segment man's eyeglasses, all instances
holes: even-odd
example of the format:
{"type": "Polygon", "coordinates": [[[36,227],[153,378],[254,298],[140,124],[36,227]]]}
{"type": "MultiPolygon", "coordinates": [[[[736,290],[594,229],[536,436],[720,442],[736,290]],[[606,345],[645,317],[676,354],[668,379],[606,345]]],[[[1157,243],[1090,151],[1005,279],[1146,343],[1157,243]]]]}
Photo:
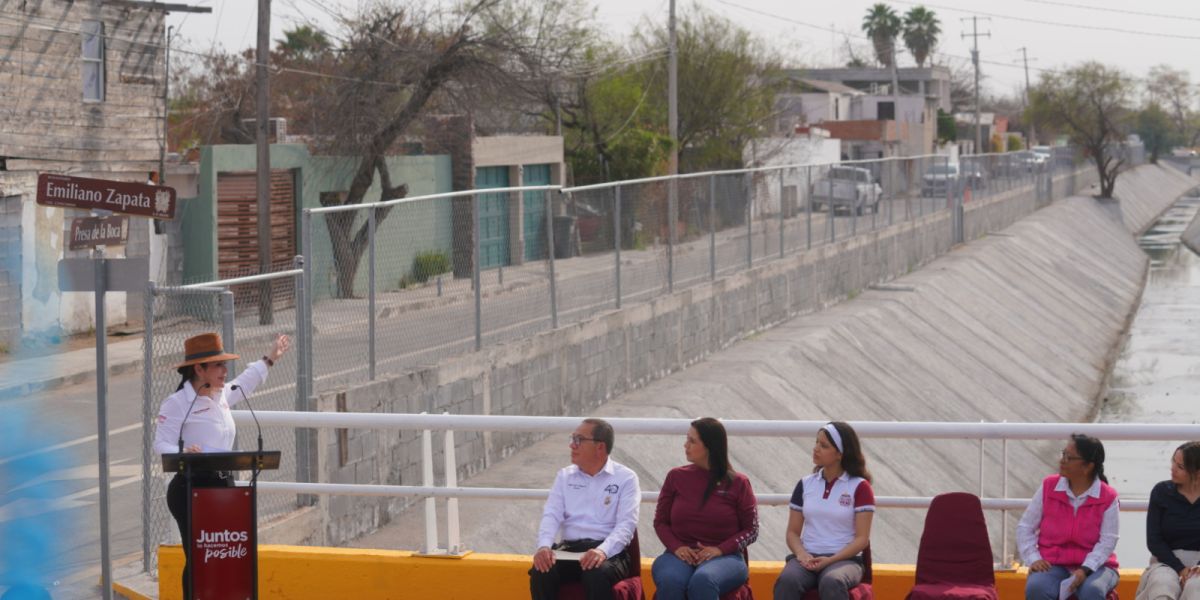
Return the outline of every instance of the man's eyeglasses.
{"type": "Polygon", "coordinates": [[[1064,451],[1061,453],[1060,457],[1062,461],[1069,462],[1080,460],[1080,461],[1084,460],[1084,457],[1071,455],[1064,451]]]}
{"type": "Polygon", "coordinates": [[[580,435],[576,434],[571,434],[569,437],[569,444],[572,446],[578,446],[587,441],[597,441],[596,438],[592,438],[584,437],[580,435]]]}

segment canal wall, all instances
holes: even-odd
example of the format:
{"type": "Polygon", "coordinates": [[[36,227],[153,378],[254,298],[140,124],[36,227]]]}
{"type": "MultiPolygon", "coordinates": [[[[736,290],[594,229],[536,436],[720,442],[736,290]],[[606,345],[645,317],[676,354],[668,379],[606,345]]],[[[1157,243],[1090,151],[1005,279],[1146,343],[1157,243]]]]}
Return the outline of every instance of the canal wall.
{"type": "MultiPolygon", "coordinates": [[[[1121,177],[1115,206],[1080,197],[1059,202],[1017,223],[1038,207],[1032,188],[967,205],[963,223],[971,243],[951,251],[949,214],[937,214],[776,261],[727,278],[527,339],[444,361],[435,366],[322,396],[321,410],[503,414],[682,416],[714,415],[728,418],[936,420],[1078,420],[1090,413],[1114,345],[1136,303],[1146,261],[1129,234],[1149,224],[1185,188],[1177,173],[1144,166],[1121,177]],[[682,370],[705,359],[705,369],[682,370]],[[985,235],[1016,222],[998,235],[985,235]]],[[[923,495],[978,485],[979,449],[958,443],[871,442],[880,495],[923,495]]],[[[420,481],[419,438],[415,434],[322,431],[318,440],[320,478],[324,482],[414,484],[420,481]]],[[[470,484],[547,486],[556,467],[567,461],[561,443],[526,434],[459,432],[456,439],[460,478],[480,473],[470,484]]],[[[409,504],[409,500],[331,497],[290,518],[275,541],[339,544],[390,523],[409,504]]],[[[734,466],[747,472],[760,491],[787,493],[805,467],[810,440],[736,440],[734,466]],[[779,457],[767,465],[750,457],[779,457]]],[[[529,530],[540,508],[536,503],[505,504],[503,519],[479,503],[463,515],[487,514],[487,523],[464,524],[468,545],[485,550],[527,551],[529,530]],[[501,522],[514,523],[514,531],[500,531],[501,522]]],[[[622,438],[616,456],[642,472],[645,489],[655,489],[668,468],[682,461],[677,439],[622,438]]],[[[911,548],[920,534],[919,515],[881,526],[879,549],[911,548]]],[[[360,543],[412,547],[411,514],[360,543]]],[[[766,509],[761,547],[772,556],[782,548],[782,512],[766,509]]],[[[1044,449],[1013,444],[1008,457],[1016,464],[1046,465],[1044,449]]],[[[1056,191],[1084,188],[1095,171],[1083,170],[1054,182],[1056,191]]],[[[985,448],[985,472],[996,473],[1002,459],[999,445],[985,448]]]]}
{"type": "MultiPolygon", "coordinates": [[[[1138,304],[1148,262],[1133,236],[1145,228],[1193,183],[1173,170],[1143,167],[1121,176],[1115,202],[1077,196],[1053,204],[999,232],[957,248],[921,269],[817,312],[801,315],[706,359],[703,369],[687,369],[619,396],[588,412],[599,416],[692,418],[705,415],[741,419],[796,419],[1068,422],[1087,420],[1094,412],[1118,344],[1138,304]]],[[[865,444],[878,496],[928,496],[961,489],[989,496],[1029,497],[1042,477],[1054,471],[1061,442],[985,442],[967,441],[871,439],[865,444]],[[1012,473],[1004,477],[1005,454],[1012,473]]],[[[529,553],[541,508],[538,502],[461,501],[463,542],[482,551],[529,553]]],[[[789,493],[798,478],[811,469],[811,439],[734,438],[730,445],[734,467],[748,475],[758,493],[789,493]]],[[[556,469],[569,461],[564,442],[556,437],[538,442],[470,479],[467,485],[548,488],[556,469]]],[[[614,457],[638,471],[644,489],[657,490],[667,470],[683,462],[682,439],[659,436],[619,436],[614,457]]],[[[877,561],[912,562],[923,525],[924,511],[893,509],[878,513],[872,536],[877,561]]],[[[760,510],[761,538],[751,549],[751,557],[780,560],[784,554],[785,507],[765,507],[760,510]]],[[[415,511],[352,544],[364,547],[410,547],[420,537],[421,515],[415,511]]],[[[652,534],[652,505],[642,506],[643,551],[652,555],[662,550],[652,534]]],[[[998,555],[1004,546],[1003,514],[988,518],[998,555]]],[[[1008,515],[1009,529],[1020,515],[1008,515]]]]}

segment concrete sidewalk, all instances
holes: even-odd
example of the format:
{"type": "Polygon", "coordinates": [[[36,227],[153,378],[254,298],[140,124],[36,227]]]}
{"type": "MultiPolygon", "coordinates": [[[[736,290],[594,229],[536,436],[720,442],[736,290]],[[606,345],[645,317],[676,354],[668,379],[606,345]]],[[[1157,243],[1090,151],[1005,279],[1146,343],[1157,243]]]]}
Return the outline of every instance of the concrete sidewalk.
{"type": "MultiPolygon", "coordinates": [[[[26,396],[42,391],[84,382],[94,378],[96,371],[96,351],[94,346],[44,356],[0,362],[0,400],[26,396]]],[[[143,359],[142,338],[107,343],[108,370],[110,375],[117,375],[140,367],[143,359]]]]}

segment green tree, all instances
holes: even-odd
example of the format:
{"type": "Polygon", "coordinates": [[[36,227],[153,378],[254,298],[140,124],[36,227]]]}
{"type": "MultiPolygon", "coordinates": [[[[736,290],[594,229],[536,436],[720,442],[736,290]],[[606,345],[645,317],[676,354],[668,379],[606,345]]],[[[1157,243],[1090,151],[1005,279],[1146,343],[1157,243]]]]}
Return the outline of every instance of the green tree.
{"type": "Polygon", "coordinates": [[[1150,155],[1149,159],[1150,163],[1157,163],[1159,156],[1167,153],[1178,141],[1180,136],[1175,128],[1170,116],[1157,103],[1151,102],[1138,113],[1136,121],[1136,131],[1150,155]]]}
{"type": "Polygon", "coordinates": [[[868,9],[862,23],[862,29],[872,41],[878,62],[885,67],[890,67],[894,57],[896,39],[903,29],[903,21],[891,7],[883,3],[877,3],[868,9]]]}
{"type": "Polygon", "coordinates": [[[1007,152],[1019,151],[1024,149],[1024,144],[1022,138],[1014,133],[1007,136],[1007,152]]]}
{"type": "Polygon", "coordinates": [[[919,67],[923,68],[926,60],[937,44],[941,32],[940,23],[934,12],[929,10],[922,6],[915,6],[906,13],[903,20],[903,38],[905,45],[912,54],[919,67]]]}
{"type": "Polygon", "coordinates": [[[1198,95],[1190,81],[1189,73],[1185,70],[1178,70],[1164,64],[1152,67],[1146,77],[1146,90],[1148,101],[1152,104],[1157,105],[1166,113],[1178,135],[1178,142],[1193,146],[1200,142],[1200,127],[1198,121],[1200,114],[1194,109],[1198,95]]]}
{"type": "MultiPolygon", "coordinates": [[[[764,126],[774,115],[775,94],[783,82],[779,63],[762,42],[731,21],[706,10],[699,9],[688,13],[678,23],[677,34],[679,90],[678,105],[678,130],[679,160],[681,172],[738,167],[742,166],[742,149],[751,138],[761,135],[764,126]]],[[[647,80],[653,80],[648,100],[650,123],[661,131],[667,130],[667,78],[662,64],[643,63],[640,68],[647,80]],[[652,72],[661,72],[662,76],[650,77],[652,72]]],[[[648,31],[644,29],[636,34],[638,54],[647,54],[667,47],[667,32],[659,26],[648,31]]]]}
{"type": "Polygon", "coordinates": [[[937,137],[939,141],[944,143],[953,141],[957,139],[957,124],[953,115],[939,108],[937,115],[937,137]]]}
{"type": "Polygon", "coordinates": [[[1062,72],[1044,72],[1038,84],[1031,92],[1030,116],[1041,131],[1046,131],[1044,124],[1054,123],[1094,162],[1100,179],[1100,197],[1111,198],[1117,177],[1126,165],[1121,146],[1131,127],[1130,99],[1132,87],[1129,77],[1121,70],[1095,62],[1086,62],[1062,72]]]}

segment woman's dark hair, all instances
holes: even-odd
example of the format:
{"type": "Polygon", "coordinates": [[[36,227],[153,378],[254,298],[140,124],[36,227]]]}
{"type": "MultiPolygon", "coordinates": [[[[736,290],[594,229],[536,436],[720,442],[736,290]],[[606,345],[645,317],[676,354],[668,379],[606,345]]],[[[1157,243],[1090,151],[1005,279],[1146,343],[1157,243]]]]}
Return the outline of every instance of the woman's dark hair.
{"type": "Polygon", "coordinates": [[[1093,476],[1103,482],[1108,483],[1104,470],[1105,451],[1102,442],[1098,439],[1094,437],[1082,434],[1072,434],[1070,439],[1083,462],[1092,464],[1094,468],[1093,476]]]}
{"type": "Polygon", "coordinates": [[[691,422],[691,427],[696,430],[701,442],[708,452],[709,474],[709,479],[701,505],[703,505],[719,484],[731,482],[733,470],[729,462],[727,436],[725,429],[719,420],[709,417],[704,417],[691,422]]]}
{"type": "Polygon", "coordinates": [[[1200,441],[1190,441],[1180,445],[1177,449],[1181,454],[1184,470],[1194,478],[1200,473],[1200,441]]]}
{"type": "MultiPolygon", "coordinates": [[[[841,466],[843,470],[852,476],[860,477],[871,483],[872,477],[866,466],[866,461],[859,438],[851,426],[844,422],[835,421],[830,423],[838,432],[841,438],[843,448],[842,452],[841,466]]],[[[824,435],[831,445],[838,447],[826,430],[823,428],[819,430],[818,435],[824,435]]],[[[815,467],[814,472],[821,468],[815,467]]]]}
{"type": "Polygon", "coordinates": [[[188,366],[178,367],[177,372],[181,375],[181,379],[177,387],[176,391],[183,389],[184,385],[196,377],[195,365],[186,365],[188,366]]]}

